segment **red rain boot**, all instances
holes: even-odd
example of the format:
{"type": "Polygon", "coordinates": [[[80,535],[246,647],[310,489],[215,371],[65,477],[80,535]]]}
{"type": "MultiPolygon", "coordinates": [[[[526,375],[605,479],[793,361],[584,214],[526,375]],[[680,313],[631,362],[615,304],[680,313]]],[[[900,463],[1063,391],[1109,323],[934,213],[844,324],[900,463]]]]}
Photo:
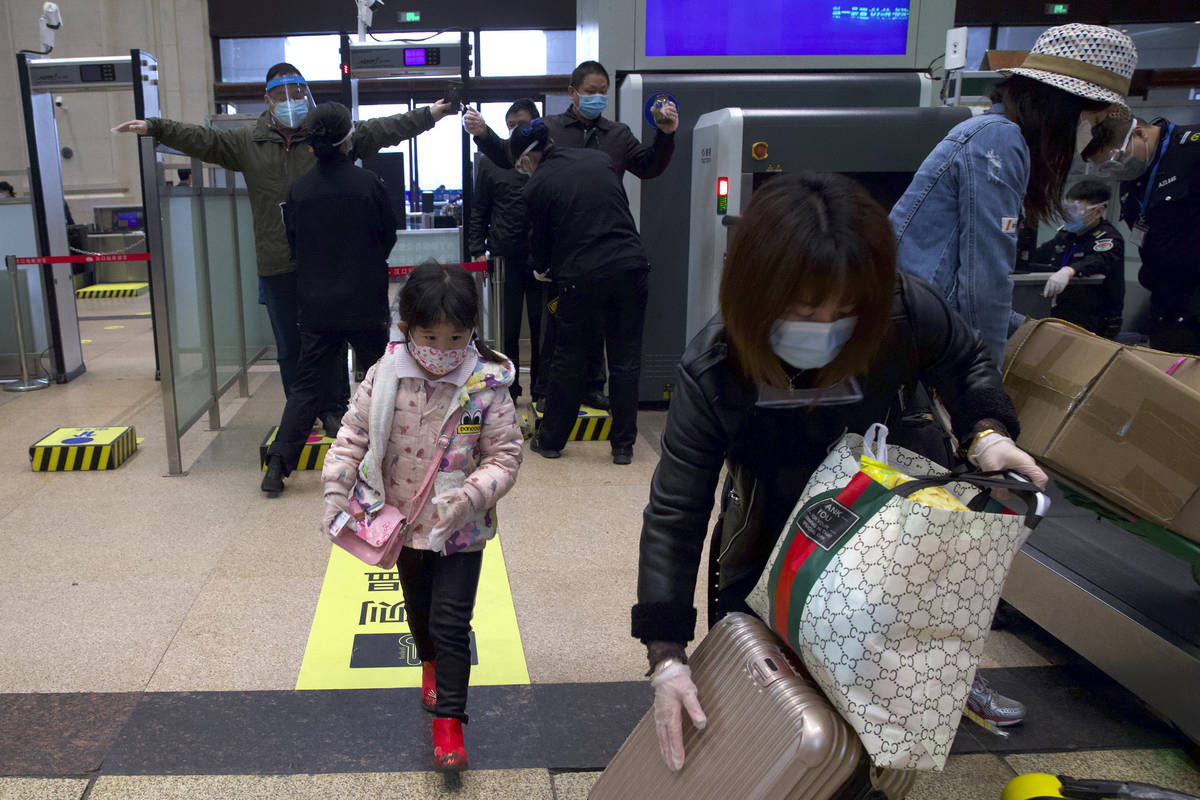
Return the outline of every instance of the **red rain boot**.
{"type": "Polygon", "coordinates": [[[428,711],[432,712],[435,708],[437,700],[435,669],[435,663],[432,661],[422,661],[422,687],[421,698],[422,706],[428,711]]]}
{"type": "Polygon", "coordinates": [[[454,718],[433,717],[432,725],[434,744],[435,770],[439,772],[452,772],[466,770],[468,765],[464,744],[461,720],[454,718]]]}

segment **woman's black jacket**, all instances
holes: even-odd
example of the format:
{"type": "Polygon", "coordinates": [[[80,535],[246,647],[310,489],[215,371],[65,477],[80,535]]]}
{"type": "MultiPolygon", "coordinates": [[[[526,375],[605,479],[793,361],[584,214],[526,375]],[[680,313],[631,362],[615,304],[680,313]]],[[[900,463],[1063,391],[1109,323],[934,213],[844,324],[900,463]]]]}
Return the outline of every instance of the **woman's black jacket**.
{"type": "Polygon", "coordinates": [[[756,406],[757,390],[729,366],[726,331],[718,315],[691,341],[682,358],[662,440],[662,455],[653,478],[641,536],[637,594],[631,633],[640,640],[685,643],[693,638],[696,615],[693,596],[719,475],[724,464],[729,468],[721,503],[719,585],[750,587],[764,566],[786,518],[813,472],[844,432],[862,433],[875,422],[885,422],[896,432],[897,399],[918,380],[934,392],[949,412],[955,434],[964,438],[984,425],[1018,436],[1018,422],[997,368],[979,337],[929,285],[909,275],[897,275],[890,328],[866,374],[859,377],[864,399],[851,405],[771,409],[756,406]]]}

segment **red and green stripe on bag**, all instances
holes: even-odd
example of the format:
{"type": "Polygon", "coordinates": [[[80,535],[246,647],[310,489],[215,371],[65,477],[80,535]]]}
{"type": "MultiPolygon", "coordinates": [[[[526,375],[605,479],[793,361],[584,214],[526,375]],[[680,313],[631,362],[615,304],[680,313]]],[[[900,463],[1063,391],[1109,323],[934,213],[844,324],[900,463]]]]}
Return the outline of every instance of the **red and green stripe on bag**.
{"type": "MultiPolygon", "coordinates": [[[[768,624],[787,641],[792,641],[788,630],[798,624],[808,599],[817,581],[841,550],[896,494],[864,473],[859,471],[844,488],[816,494],[794,517],[788,529],[786,550],[772,565],[769,586],[774,588],[768,624]]],[[[983,510],[993,513],[1015,513],[990,498],[983,510]]]]}
{"type": "Polygon", "coordinates": [[[793,519],[788,531],[786,551],[773,563],[769,586],[775,586],[768,622],[786,641],[790,641],[789,628],[798,623],[810,593],[822,574],[838,553],[894,495],[891,491],[861,471],[843,489],[824,492],[813,497],[793,519]]]}

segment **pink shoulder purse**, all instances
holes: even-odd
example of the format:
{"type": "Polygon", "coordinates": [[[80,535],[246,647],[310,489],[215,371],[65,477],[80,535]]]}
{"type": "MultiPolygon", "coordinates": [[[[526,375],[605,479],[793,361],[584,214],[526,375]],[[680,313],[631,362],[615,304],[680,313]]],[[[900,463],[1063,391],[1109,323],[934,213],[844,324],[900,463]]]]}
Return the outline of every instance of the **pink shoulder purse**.
{"type": "Polygon", "coordinates": [[[428,501],[434,485],[435,478],[451,440],[451,434],[458,422],[458,416],[452,414],[440,436],[425,478],[413,499],[406,516],[397,507],[385,503],[373,516],[369,516],[356,498],[350,497],[350,512],[343,512],[336,517],[330,528],[334,543],[368,565],[390,568],[394,566],[407,539],[412,521],[418,517],[428,501]]]}

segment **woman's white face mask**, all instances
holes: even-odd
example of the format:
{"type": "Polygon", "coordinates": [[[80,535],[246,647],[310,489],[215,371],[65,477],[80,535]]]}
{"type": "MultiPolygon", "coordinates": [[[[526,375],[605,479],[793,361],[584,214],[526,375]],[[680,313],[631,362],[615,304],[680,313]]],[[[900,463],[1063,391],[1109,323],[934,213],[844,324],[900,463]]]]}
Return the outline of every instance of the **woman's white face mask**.
{"type": "Polygon", "coordinates": [[[778,320],[773,325],[770,338],[772,350],[785,362],[798,369],[819,369],[831,363],[839,354],[853,334],[857,320],[856,315],[829,322],[821,322],[778,320]]]}

